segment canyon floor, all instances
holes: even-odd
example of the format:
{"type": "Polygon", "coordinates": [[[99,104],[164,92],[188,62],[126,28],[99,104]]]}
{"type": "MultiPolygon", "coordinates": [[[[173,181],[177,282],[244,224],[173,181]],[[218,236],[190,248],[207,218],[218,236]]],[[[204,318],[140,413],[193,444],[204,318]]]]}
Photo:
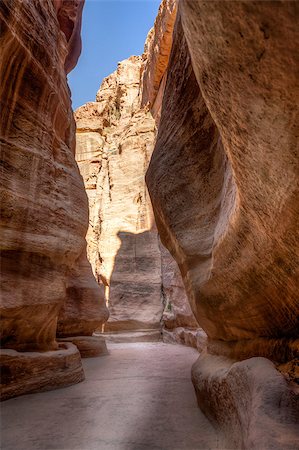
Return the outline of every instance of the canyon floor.
{"type": "Polygon", "coordinates": [[[190,378],[190,368],[198,356],[197,350],[187,347],[156,342],[158,343],[141,343],[109,344],[109,354],[103,357],[84,359],[84,365],[86,380],[79,384],[59,390],[15,398],[2,404],[1,419],[1,449],[6,450],[43,450],[47,449],[64,450],[179,450],[212,449],[221,448],[216,431],[197,407],[195,394],[190,378]]]}

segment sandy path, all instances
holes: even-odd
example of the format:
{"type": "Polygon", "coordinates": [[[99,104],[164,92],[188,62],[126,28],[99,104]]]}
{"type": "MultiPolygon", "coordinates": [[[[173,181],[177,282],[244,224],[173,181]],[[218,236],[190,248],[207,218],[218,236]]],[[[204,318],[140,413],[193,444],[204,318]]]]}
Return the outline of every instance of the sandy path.
{"type": "Polygon", "coordinates": [[[109,344],[110,355],[104,357],[84,360],[86,379],[83,383],[59,390],[20,397],[3,403],[1,410],[1,450],[43,450],[47,449],[64,450],[154,450],[213,449],[218,448],[216,432],[197,407],[194,391],[190,379],[190,367],[199,355],[194,349],[182,346],[159,343],[138,343],[134,344],[109,344]]]}

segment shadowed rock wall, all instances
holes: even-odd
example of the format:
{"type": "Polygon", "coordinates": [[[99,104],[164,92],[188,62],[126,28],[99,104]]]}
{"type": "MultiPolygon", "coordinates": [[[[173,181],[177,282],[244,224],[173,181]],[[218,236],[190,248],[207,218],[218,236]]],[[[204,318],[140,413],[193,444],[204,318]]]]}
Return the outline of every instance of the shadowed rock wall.
{"type": "Polygon", "coordinates": [[[86,258],[86,243],[85,238],[88,222],[88,205],[83,183],[74,158],[75,144],[75,128],[65,70],[70,70],[77,61],[81,49],[80,30],[83,1],[54,1],[50,0],[25,2],[17,0],[8,0],[0,3],[1,35],[0,91],[1,111],[0,139],[1,145],[1,280],[2,284],[1,301],[1,347],[21,351],[48,351],[57,349],[56,332],[58,322],[60,335],[79,334],[91,334],[93,330],[107,319],[108,314],[104,302],[104,297],[96,283],[86,258]]]}
{"type": "Polygon", "coordinates": [[[178,22],[167,81],[157,142],[148,173],[147,180],[162,241],[169,249],[179,264],[194,314],[211,339],[230,341],[244,339],[298,337],[298,316],[296,248],[298,209],[298,165],[295,156],[297,145],[294,132],[297,121],[293,100],[299,89],[295,81],[296,54],[292,38],[297,32],[294,22],[297,5],[289,3],[269,8],[267,31],[270,35],[268,42],[261,30],[269,1],[255,10],[247,4],[234,3],[239,21],[231,23],[230,7],[213,2],[209,8],[200,2],[181,2],[181,8],[196,76],[193,69],[181,26],[178,22]],[[270,32],[278,27],[275,12],[281,12],[279,32],[270,32]],[[278,58],[281,42],[291,42],[278,58]],[[213,8],[217,6],[221,13],[221,22],[216,26],[219,19],[213,8]],[[289,69],[285,68],[284,57],[291,61],[289,69]],[[255,23],[256,33],[247,28],[255,23]],[[214,28],[218,31],[211,35],[206,31],[214,28]],[[257,59],[258,48],[264,54],[257,59]],[[200,18],[196,23],[194,8],[200,18]],[[271,121],[276,124],[274,133],[271,121]]]}
{"type": "Polygon", "coordinates": [[[223,428],[228,445],[234,448],[296,448],[298,444],[298,389],[293,380],[298,380],[298,298],[298,160],[296,156],[298,141],[295,131],[298,127],[298,52],[295,43],[298,38],[298,5],[292,2],[196,2],[187,0],[180,2],[165,86],[157,140],[146,178],[161,239],[178,263],[194,315],[208,335],[207,351],[192,368],[192,376],[200,407],[210,418],[223,428]],[[267,359],[254,356],[267,357],[277,363],[290,362],[279,366],[283,377],[267,359]],[[266,378],[275,380],[275,386],[269,389],[266,378]],[[234,361],[251,358],[248,364],[234,361]]]}

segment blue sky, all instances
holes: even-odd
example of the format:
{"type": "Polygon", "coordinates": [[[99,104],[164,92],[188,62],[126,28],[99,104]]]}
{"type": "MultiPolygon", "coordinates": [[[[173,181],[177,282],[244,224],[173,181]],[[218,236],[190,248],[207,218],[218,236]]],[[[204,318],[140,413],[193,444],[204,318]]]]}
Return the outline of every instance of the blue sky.
{"type": "Polygon", "coordinates": [[[83,47],[80,59],[74,70],[67,76],[72,93],[73,110],[90,100],[94,102],[96,93],[100,86],[102,79],[115,70],[118,62],[132,55],[138,55],[142,53],[146,36],[149,30],[153,26],[160,2],[159,0],[86,0],[83,12],[82,33],[82,41],[83,47]]]}

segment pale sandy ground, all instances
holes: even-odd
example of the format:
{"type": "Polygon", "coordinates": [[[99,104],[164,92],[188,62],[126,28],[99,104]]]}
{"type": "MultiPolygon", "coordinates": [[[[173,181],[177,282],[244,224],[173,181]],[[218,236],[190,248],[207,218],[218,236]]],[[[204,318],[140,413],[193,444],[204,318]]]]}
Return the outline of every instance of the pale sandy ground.
{"type": "Polygon", "coordinates": [[[190,367],[199,355],[194,349],[182,346],[159,343],[137,343],[133,344],[109,344],[110,355],[98,358],[84,360],[86,379],[83,383],[56,391],[24,396],[4,402],[1,407],[1,450],[42,450],[46,449],[65,450],[178,450],[213,449],[220,448],[216,432],[197,406],[196,399],[190,377],[190,367]]]}

